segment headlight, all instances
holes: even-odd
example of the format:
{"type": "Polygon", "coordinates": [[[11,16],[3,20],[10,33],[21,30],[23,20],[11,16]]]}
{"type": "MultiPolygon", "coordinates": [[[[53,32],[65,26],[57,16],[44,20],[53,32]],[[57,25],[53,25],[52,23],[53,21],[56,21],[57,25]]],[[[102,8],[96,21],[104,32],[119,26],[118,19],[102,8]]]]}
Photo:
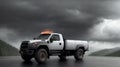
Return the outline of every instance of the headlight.
{"type": "Polygon", "coordinates": [[[35,42],[35,43],[32,44],[36,46],[39,44],[35,42]]]}

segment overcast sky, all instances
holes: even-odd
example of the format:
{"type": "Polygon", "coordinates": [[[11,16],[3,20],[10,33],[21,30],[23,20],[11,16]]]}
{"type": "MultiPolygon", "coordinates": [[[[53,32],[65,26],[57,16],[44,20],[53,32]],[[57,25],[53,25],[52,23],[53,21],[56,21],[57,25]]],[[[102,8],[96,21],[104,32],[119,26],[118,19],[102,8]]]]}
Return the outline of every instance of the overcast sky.
{"type": "Polygon", "coordinates": [[[33,37],[38,35],[40,32],[41,31],[45,29],[50,29],[54,31],[54,32],[63,33],[64,36],[68,39],[78,39],[91,40],[110,41],[120,41],[120,18],[120,0],[0,0],[0,38],[5,41],[9,42],[14,42],[19,40],[33,38],[33,37]]]}

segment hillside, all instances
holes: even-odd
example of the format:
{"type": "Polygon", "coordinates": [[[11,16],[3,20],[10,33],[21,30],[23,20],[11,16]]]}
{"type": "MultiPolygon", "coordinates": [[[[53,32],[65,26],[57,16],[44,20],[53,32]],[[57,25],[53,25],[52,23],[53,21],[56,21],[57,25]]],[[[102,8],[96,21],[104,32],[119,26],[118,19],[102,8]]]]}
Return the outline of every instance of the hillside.
{"type": "Polygon", "coordinates": [[[14,56],[19,55],[18,51],[19,50],[15,48],[1,40],[0,41],[0,56],[14,56]]]}
{"type": "Polygon", "coordinates": [[[111,49],[106,49],[94,52],[89,55],[91,56],[116,56],[120,57],[120,48],[115,48],[111,49]]]}

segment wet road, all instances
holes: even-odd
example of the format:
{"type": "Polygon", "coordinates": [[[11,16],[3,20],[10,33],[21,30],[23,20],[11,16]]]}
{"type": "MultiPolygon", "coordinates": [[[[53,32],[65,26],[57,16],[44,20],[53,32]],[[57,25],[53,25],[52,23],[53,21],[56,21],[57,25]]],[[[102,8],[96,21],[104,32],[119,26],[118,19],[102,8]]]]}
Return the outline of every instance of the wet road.
{"type": "Polygon", "coordinates": [[[86,56],[84,59],[84,61],[75,61],[73,57],[68,57],[66,61],[60,61],[58,57],[51,57],[46,63],[42,64],[37,64],[33,58],[31,62],[24,62],[21,58],[20,56],[12,56],[10,57],[0,57],[0,67],[120,67],[120,58],[118,57],[94,57],[86,56]]]}

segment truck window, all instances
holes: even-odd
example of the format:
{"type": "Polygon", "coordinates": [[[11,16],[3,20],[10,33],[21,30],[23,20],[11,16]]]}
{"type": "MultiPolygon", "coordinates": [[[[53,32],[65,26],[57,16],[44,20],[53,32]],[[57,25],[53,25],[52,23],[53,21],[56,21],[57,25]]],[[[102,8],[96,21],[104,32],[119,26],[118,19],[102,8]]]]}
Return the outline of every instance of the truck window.
{"type": "Polygon", "coordinates": [[[60,39],[59,35],[52,35],[51,39],[54,41],[59,41],[60,39]]]}
{"type": "Polygon", "coordinates": [[[40,39],[42,40],[49,39],[47,38],[51,35],[49,34],[40,34],[38,38],[36,39],[40,39]]]}

